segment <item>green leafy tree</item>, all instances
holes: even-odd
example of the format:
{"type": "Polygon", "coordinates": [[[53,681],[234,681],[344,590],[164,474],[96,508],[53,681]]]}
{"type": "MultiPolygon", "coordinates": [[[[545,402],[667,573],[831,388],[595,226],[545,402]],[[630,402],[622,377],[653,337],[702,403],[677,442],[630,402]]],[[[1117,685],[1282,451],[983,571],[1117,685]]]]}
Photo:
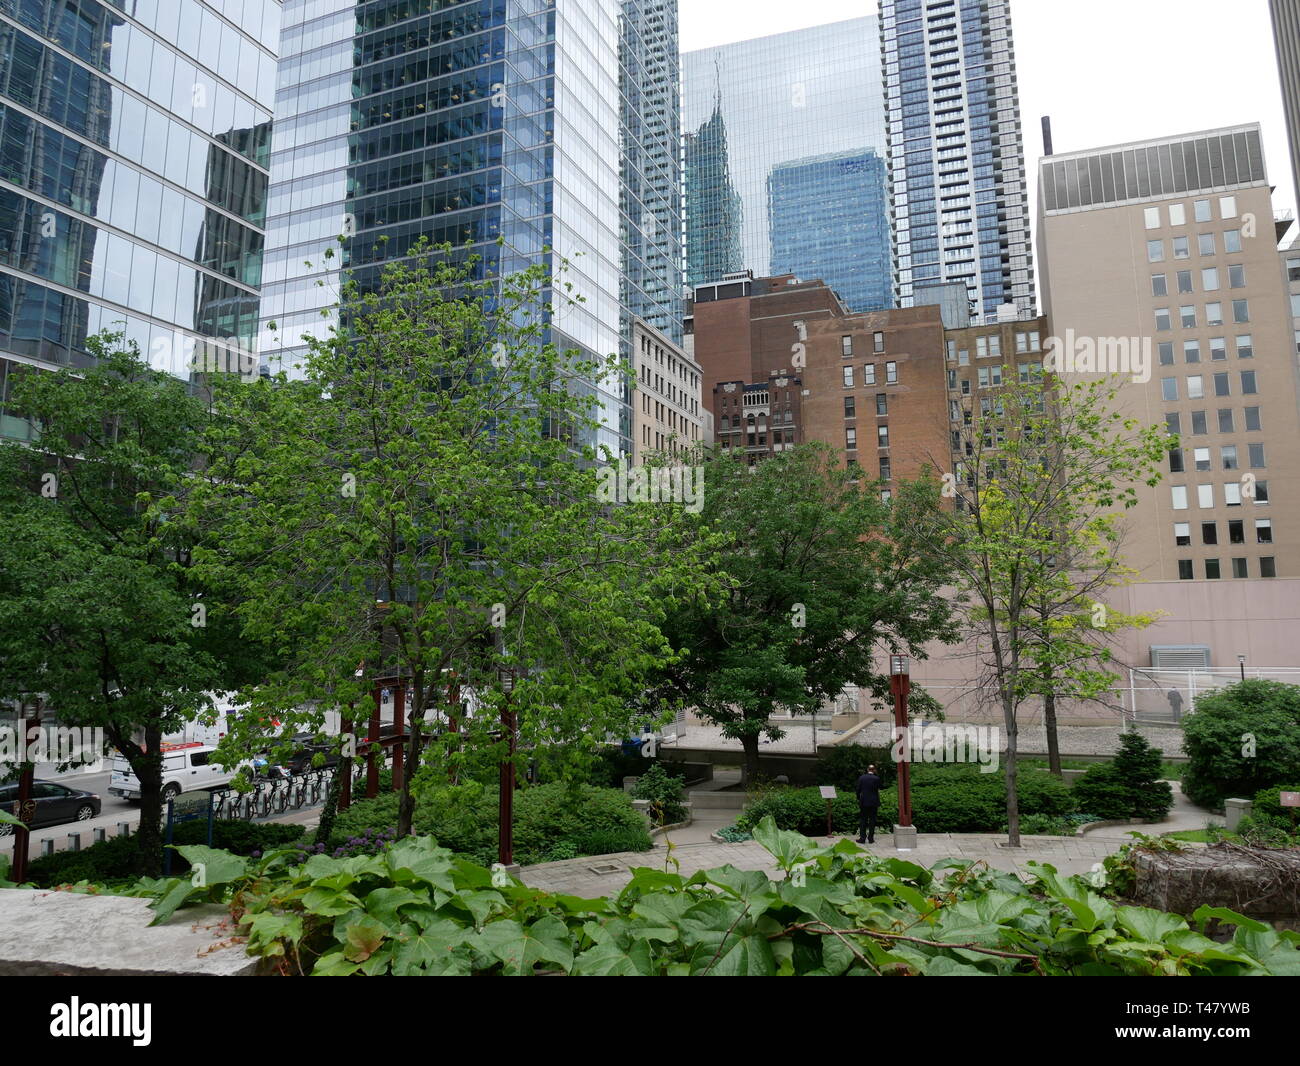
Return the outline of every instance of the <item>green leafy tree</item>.
{"type": "Polygon", "coordinates": [[[746,780],[757,774],[760,737],[778,739],[785,734],[769,717],[778,711],[809,714],[853,684],[883,696],[889,685],[882,666],[891,652],[923,657],[927,641],[954,639],[952,612],[942,588],[951,575],[936,536],[938,491],[934,483],[901,484],[892,502],[882,502],[878,485],[864,483],[839,466],[839,456],[828,445],[807,444],[750,466],[719,457],[706,464],[705,499],[697,527],[728,538],[719,563],[728,583],[725,597],[695,596],[672,613],[666,631],[684,655],[663,670],[652,694],[666,701],[690,706],[743,745],[746,780]]]}
{"type": "Polygon", "coordinates": [[[1002,710],[1006,740],[1005,777],[1009,843],[1020,845],[1017,791],[1018,710],[1027,698],[1045,695],[1096,698],[1114,686],[1115,678],[1106,668],[1110,652],[1099,638],[1099,630],[1146,623],[1147,619],[1121,617],[1102,603],[1104,592],[1126,579],[1122,563],[1123,511],[1137,503],[1137,485],[1155,485],[1169,441],[1163,427],[1144,426],[1114,410],[1117,385],[1108,378],[1066,385],[1055,378],[1021,381],[1013,368],[1004,368],[1004,384],[979,407],[972,407],[958,443],[964,455],[945,489],[956,505],[944,513],[944,529],[967,606],[966,625],[981,662],[981,684],[1002,710]]]}
{"type": "Polygon", "coordinates": [[[1253,796],[1260,789],[1300,779],[1300,687],[1275,681],[1250,679],[1196,697],[1194,712],[1184,720],[1184,749],[1190,759],[1182,780],[1183,791],[1195,804],[1218,809],[1225,798],[1253,796]]]}
{"type": "MultiPolygon", "coordinates": [[[[559,278],[540,266],[500,279],[476,279],[474,261],[424,244],[385,268],[375,288],[345,281],[337,329],[308,342],[295,371],[219,389],[205,485],[191,499],[191,512],[220,545],[202,554],[203,566],[241,589],[243,631],[285,650],[290,663],[257,692],[267,707],[304,706],[281,717],[286,729],[322,727],[324,707],[364,706],[374,676],[400,676],[407,687],[405,764],[447,780],[457,766],[489,749],[506,758],[504,715],[517,716],[521,747],[581,752],[629,730],[629,704],[645,671],[673,654],[658,625],[674,598],[697,585],[705,544],[684,539],[679,504],[615,505],[601,489],[598,398],[581,383],[605,379],[621,387],[618,361],[561,350],[550,340],[548,301],[569,313],[559,278]],[[452,733],[444,717],[452,677],[471,706],[452,733]]],[[[230,737],[231,758],[264,742],[255,715],[230,737]]],[[[402,783],[399,832],[410,833],[417,797],[410,772],[402,783]]]]}
{"type": "Polygon", "coordinates": [[[162,738],[210,709],[205,691],[237,687],[255,676],[264,652],[241,642],[223,589],[198,580],[191,563],[198,532],[165,504],[191,473],[206,415],[205,403],[181,380],[149,368],[134,345],[123,345],[120,333],[92,336],[86,345],[95,362],[88,370],[33,371],[17,377],[7,406],[39,431],[34,445],[0,444],[0,699],[40,698],[66,725],[102,728],[109,744],[125,756],[141,785],[141,817],[137,835],[142,872],[157,872],[161,864],[162,738]]]}

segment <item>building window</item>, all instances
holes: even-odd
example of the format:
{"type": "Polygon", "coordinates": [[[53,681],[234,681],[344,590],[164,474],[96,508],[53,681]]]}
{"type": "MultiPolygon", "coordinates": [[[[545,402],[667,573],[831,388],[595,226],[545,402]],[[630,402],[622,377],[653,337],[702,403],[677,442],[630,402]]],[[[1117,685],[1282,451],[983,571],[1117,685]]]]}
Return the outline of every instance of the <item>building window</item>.
{"type": "Polygon", "coordinates": [[[1229,196],[1219,197],[1220,217],[1225,220],[1237,217],[1237,210],[1235,196],[1229,196]]]}
{"type": "Polygon", "coordinates": [[[1176,401],[1179,399],[1178,392],[1178,383],[1176,378],[1168,377],[1161,379],[1162,397],[1163,401],[1176,401]]]}
{"type": "Polygon", "coordinates": [[[1206,545],[1215,545],[1218,543],[1217,536],[1217,523],[1213,522],[1201,522],[1201,528],[1202,542],[1206,545]]]}
{"type": "Polygon", "coordinates": [[[1216,396],[1230,396],[1229,374],[1225,372],[1213,374],[1214,390],[1216,396]]]}
{"type": "Polygon", "coordinates": [[[1228,269],[1229,279],[1229,287],[1234,289],[1246,287],[1245,267],[1242,263],[1236,265],[1229,265],[1228,269]]]}
{"type": "Polygon", "coordinates": [[[1192,280],[1192,272],[1188,270],[1176,272],[1177,287],[1177,291],[1181,294],[1185,293],[1189,294],[1194,291],[1192,280]]]}
{"type": "Polygon", "coordinates": [[[1172,509],[1177,510],[1184,510],[1188,508],[1188,498],[1186,486],[1171,486],[1171,501],[1172,509]]]}
{"type": "Polygon", "coordinates": [[[1185,209],[1185,205],[1181,203],[1169,204],[1169,223],[1171,227],[1186,225],[1185,209]]]}
{"type": "Polygon", "coordinates": [[[1203,388],[1203,378],[1199,375],[1193,375],[1186,378],[1187,392],[1188,399],[1196,399],[1203,398],[1204,393],[1203,388]]]}
{"type": "Polygon", "coordinates": [[[1214,486],[1205,484],[1197,484],[1198,507],[1202,509],[1212,509],[1214,506],[1214,486]]]}
{"type": "Polygon", "coordinates": [[[863,380],[864,385],[874,385],[876,382],[876,366],[873,362],[864,365],[863,371],[864,375],[863,380]]]}
{"type": "MultiPolygon", "coordinates": [[[[1224,490],[1225,504],[1228,506],[1241,506],[1241,483],[1238,481],[1232,481],[1224,484],[1224,490]]],[[[1208,486],[1211,490],[1213,486],[1208,486]]]]}
{"type": "Polygon", "coordinates": [[[1160,228],[1161,223],[1159,207],[1150,207],[1144,209],[1145,229],[1151,229],[1160,228]]]}
{"type": "Polygon", "coordinates": [[[842,353],[843,357],[850,357],[853,353],[853,337],[845,335],[841,337],[842,353]]]}
{"type": "Polygon", "coordinates": [[[1217,410],[1218,431],[1221,433],[1230,433],[1234,432],[1234,418],[1232,408],[1217,410]]]}
{"type": "Polygon", "coordinates": [[[847,419],[855,417],[855,397],[847,395],[844,399],[844,417],[847,419]]]}
{"type": "Polygon", "coordinates": [[[1266,504],[1270,502],[1268,486],[1268,482],[1264,480],[1257,480],[1254,485],[1254,501],[1256,505],[1266,504]]]}
{"type": "Polygon", "coordinates": [[[1184,468],[1184,463],[1183,450],[1180,448],[1174,448],[1169,450],[1169,465],[1171,473],[1183,472],[1184,468]]]}
{"type": "Polygon", "coordinates": [[[1191,431],[1192,435],[1205,435],[1207,432],[1207,427],[1206,412],[1201,410],[1191,412],[1191,431]]]}
{"type": "Polygon", "coordinates": [[[1174,529],[1176,546],[1190,546],[1191,542],[1190,527],[1190,523],[1174,523],[1174,529]]]}
{"type": "Polygon", "coordinates": [[[1198,253],[1202,256],[1211,256],[1216,254],[1216,245],[1214,233],[1202,233],[1198,235],[1198,253]]]}
{"type": "Polygon", "coordinates": [[[846,448],[851,449],[856,449],[856,429],[852,427],[848,427],[845,432],[846,434],[846,448]]]}
{"type": "Polygon", "coordinates": [[[1170,313],[1168,308],[1158,308],[1154,310],[1155,327],[1157,331],[1166,331],[1170,329],[1170,313]]]}
{"type": "Polygon", "coordinates": [[[1196,470],[1201,471],[1209,471],[1211,467],[1210,449],[1207,447],[1193,449],[1193,458],[1196,470]]]}
{"type": "Polygon", "coordinates": [[[1247,431],[1261,431],[1261,426],[1260,407],[1247,407],[1244,409],[1245,419],[1245,427],[1247,431]]]}
{"type": "Polygon", "coordinates": [[[1184,305],[1180,307],[1180,323],[1183,328],[1196,328],[1196,313],[1194,305],[1184,305]]]}
{"type": "Polygon", "coordinates": [[[1248,578],[1248,566],[1247,559],[1243,558],[1232,558],[1233,578],[1248,578]]]}
{"type": "Polygon", "coordinates": [[[1219,277],[1217,268],[1202,268],[1201,277],[1202,291],[1208,292],[1215,291],[1219,288],[1219,277]]]}
{"type": "Polygon", "coordinates": [[[1237,357],[1242,359],[1253,358],[1253,342],[1252,335],[1237,335],[1235,339],[1237,357]]]}
{"type": "Polygon", "coordinates": [[[885,336],[883,332],[875,332],[873,335],[873,351],[876,353],[883,353],[885,350],[885,336]]]}
{"type": "Polygon", "coordinates": [[[846,366],[842,368],[843,386],[851,389],[854,385],[854,368],[851,366],[846,366]]]}
{"type": "Polygon", "coordinates": [[[1226,470],[1233,470],[1238,469],[1238,462],[1237,449],[1235,445],[1226,445],[1221,447],[1221,454],[1222,468],[1226,470]]]}
{"type": "Polygon", "coordinates": [[[1211,361],[1221,361],[1226,360],[1226,339],[1221,338],[1211,338],[1209,342],[1211,361]]]}
{"type": "Polygon", "coordinates": [[[1224,231],[1223,235],[1224,239],[1224,249],[1225,253],[1240,253],[1242,250],[1241,231],[1238,229],[1224,231]]]}
{"type": "Polygon", "coordinates": [[[887,394],[879,393],[876,396],[876,412],[877,416],[883,416],[887,415],[887,394]]]}
{"type": "Polygon", "coordinates": [[[1266,467],[1264,443],[1249,443],[1248,448],[1249,464],[1252,469],[1261,469],[1266,467]]]}
{"type": "Polygon", "coordinates": [[[1161,240],[1148,240],[1147,245],[1148,261],[1153,263],[1156,262],[1163,262],[1165,259],[1164,242],[1161,240]]]}
{"type": "Polygon", "coordinates": [[[1188,340],[1184,342],[1184,354],[1186,363],[1200,363],[1200,345],[1198,340],[1188,340]]]}
{"type": "Polygon", "coordinates": [[[887,425],[879,425],[877,429],[878,435],[878,447],[883,448],[889,447],[889,434],[887,425]]]}
{"type": "Polygon", "coordinates": [[[1188,236],[1174,237],[1171,242],[1172,246],[1173,258],[1177,260],[1190,258],[1190,248],[1188,236]]]}
{"type": "Polygon", "coordinates": [[[1179,435],[1181,431],[1180,426],[1181,419],[1179,413],[1174,412],[1166,414],[1165,419],[1168,433],[1175,436],[1179,435]]]}
{"type": "Polygon", "coordinates": [[[1192,580],[1194,576],[1192,560],[1182,559],[1178,561],[1178,571],[1180,580],[1192,580]]]}
{"type": "Polygon", "coordinates": [[[1250,321],[1248,299],[1235,299],[1232,301],[1233,317],[1233,321],[1237,323],[1245,323],[1250,321]]]}
{"type": "Polygon", "coordinates": [[[1254,371],[1241,371],[1241,391],[1243,395],[1252,395],[1257,393],[1256,380],[1256,375],[1254,371]]]}
{"type": "Polygon", "coordinates": [[[1216,301],[1212,301],[1205,304],[1206,325],[1211,327],[1223,325],[1223,315],[1221,302],[1216,301]]]}
{"type": "Polygon", "coordinates": [[[1260,574],[1261,578],[1272,578],[1276,577],[1275,557],[1261,557],[1259,561],[1260,563],[1260,574]]]}
{"type": "Polygon", "coordinates": [[[880,479],[887,481],[892,479],[892,468],[889,456],[880,456],[880,479]]]}
{"type": "Polygon", "coordinates": [[[1151,278],[1152,296],[1166,296],[1168,291],[1166,275],[1162,274],[1152,274],[1151,278]]]}
{"type": "Polygon", "coordinates": [[[956,358],[956,342],[950,339],[946,341],[946,357],[948,362],[955,362],[956,358]]]}
{"type": "Polygon", "coordinates": [[[897,363],[889,360],[886,364],[886,384],[893,384],[898,382],[898,378],[897,363]]]}
{"type": "Polygon", "coordinates": [[[1229,543],[1236,544],[1241,544],[1245,543],[1244,528],[1244,524],[1243,520],[1229,520],[1228,525],[1229,539],[1229,543]]]}
{"type": "Polygon", "coordinates": [[[958,366],[967,366],[970,362],[969,349],[960,349],[958,353],[958,366]]]}
{"type": "Polygon", "coordinates": [[[1205,577],[1212,580],[1221,578],[1219,558],[1205,559],[1205,577]]]}
{"type": "Polygon", "coordinates": [[[1273,542],[1272,529],[1272,519],[1256,519],[1254,522],[1257,543],[1266,544],[1270,544],[1273,542]]]}

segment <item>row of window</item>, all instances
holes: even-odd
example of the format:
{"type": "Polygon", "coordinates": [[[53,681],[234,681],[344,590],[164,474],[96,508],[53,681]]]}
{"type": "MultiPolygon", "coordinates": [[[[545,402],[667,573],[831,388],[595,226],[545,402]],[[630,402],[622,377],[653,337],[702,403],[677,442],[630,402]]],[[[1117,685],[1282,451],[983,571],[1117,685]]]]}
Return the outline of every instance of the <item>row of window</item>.
{"type": "MultiPolygon", "coordinates": [[[[843,335],[841,339],[842,353],[843,357],[850,357],[854,354],[853,335],[843,335]]],[[[872,336],[873,338],[873,352],[879,354],[885,351],[884,332],[874,332],[872,336]]]]}
{"type": "MultiPolygon", "coordinates": [[[[1224,325],[1222,302],[1214,301],[1205,303],[1205,325],[1211,327],[1224,325]]],[[[1249,302],[1247,298],[1231,300],[1233,322],[1240,324],[1250,322],[1249,302]]],[[[1197,328],[1198,324],[1195,305],[1180,305],[1179,310],[1179,323],[1182,328],[1197,328]]],[[[1153,311],[1156,331],[1168,331],[1171,327],[1170,308],[1158,308],[1153,311]]]]}
{"type": "MultiPolygon", "coordinates": [[[[1265,544],[1273,543],[1272,519],[1264,518],[1254,520],[1256,543],[1265,544]]],[[[1228,543],[1237,544],[1246,544],[1246,524],[1244,520],[1229,520],[1228,524],[1228,543]]],[[[1192,543],[1190,523],[1181,522],[1174,523],[1175,545],[1181,547],[1189,547],[1192,543]]],[[[1202,544],[1215,545],[1219,543],[1218,523],[1213,521],[1201,523],[1202,544]]]]}
{"type": "MultiPolygon", "coordinates": [[[[876,364],[870,363],[863,365],[862,385],[868,386],[877,384],[876,369],[876,364]]],[[[898,376],[897,363],[893,361],[887,361],[885,365],[885,384],[898,384],[898,376]]],[[[843,387],[852,389],[855,385],[855,367],[845,365],[842,369],[843,387]]]]}
{"type": "MultiPolygon", "coordinates": [[[[885,416],[889,413],[887,407],[888,401],[887,394],[877,393],[875,399],[875,412],[877,416],[885,416]]],[[[844,396],[844,418],[849,419],[856,417],[856,398],[852,396],[844,396]]]]}
{"type": "MultiPolygon", "coordinates": [[[[1187,399],[1200,399],[1206,396],[1204,374],[1184,377],[1187,399]]],[[[1232,395],[1229,372],[1217,372],[1212,375],[1213,395],[1219,397],[1232,395]]],[[[1176,401],[1180,399],[1179,378],[1166,377],[1161,379],[1162,399],[1166,401],[1176,401]]],[[[1240,390],[1242,395],[1253,395],[1258,393],[1256,371],[1240,371],[1240,390]]]]}
{"type": "MultiPolygon", "coordinates": [[[[1272,578],[1277,577],[1275,557],[1260,557],[1259,562],[1259,578],[1272,578]]],[[[1231,558],[1232,578],[1250,578],[1249,563],[1247,558],[1231,558]]],[[[1217,558],[1204,560],[1204,575],[1206,579],[1218,579],[1222,578],[1221,561],[1217,558]]],[[[1177,561],[1180,580],[1194,580],[1194,562],[1188,559],[1182,559],[1177,561]]]]}
{"type": "MultiPolygon", "coordinates": [[[[1210,292],[1219,290],[1221,284],[1219,267],[1205,267],[1200,269],[1202,291],[1210,292]]],[[[1228,280],[1230,288],[1244,288],[1246,284],[1246,273],[1244,264],[1228,264],[1228,280]]],[[[1194,293],[1194,272],[1190,270],[1175,271],[1175,281],[1178,293],[1194,293]]],[[[1168,296],[1168,274],[1151,274],[1152,296],[1168,296]]],[[[1204,235],[1212,241],[1214,235],[1204,235]]]]}
{"type": "MultiPolygon", "coordinates": [[[[1244,500],[1252,500],[1257,505],[1269,504],[1270,500],[1267,481],[1257,479],[1252,475],[1246,475],[1241,479],[1223,484],[1224,503],[1228,506],[1241,506],[1244,500]]],[[[1196,484],[1198,508],[1203,509],[1212,509],[1215,505],[1215,486],[1211,484],[1196,484]]],[[[1171,486],[1171,501],[1173,510],[1187,510],[1189,501],[1188,486],[1171,486]]]]}
{"type": "MultiPolygon", "coordinates": [[[[1233,408],[1217,409],[1218,433],[1235,433],[1235,417],[1233,408]]],[[[1260,409],[1257,405],[1244,408],[1245,431],[1261,431],[1262,423],[1260,409]]],[[[1207,435],[1207,420],[1205,410],[1190,412],[1191,435],[1207,435]]],[[[1171,411],[1164,416],[1169,433],[1181,436],[1181,413],[1171,411]]]]}
{"type": "MultiPolygon", "coordinates": [[[[1235,336],[1235,349],[1237,357],[1241,359],[1253,359],[1253,339],[1251,334],[1235,336]]],[[[1217,337],[1208,339],[1209,354],[1212,361],[1223,361],[1227,359],[1226,337],[1217,337]]],[[[1183,341],[1184,362],[1189,363],[1199,363],[1201,359],[1201,342],[1195,338],[1183,341]]],[[[1158,360],[1160,365],[1169,366],[1174,364],[1174,341],[1163,341],[1158,343],[1158,360]]]]}
{"type": "MultiPolygon", "coordinates": [[[[853,427],[845,427],[846,449],[853,450],[858,447],[857,438],[857,429],[853,427]]],[[[878,448],[889,448],[889,434],[887,425],[877,425],[878,448]]]]}
{"type": "MultiPolygon", "coordinates": [[[[1262,443],[1251,443],[1247,445],[1248,451],[1248,464],[1251,469],[1266,469],[1265,448],[1262,443]]],[[[1225,445],[1220,448],[1221,469],[1234,470],[1239,468],[1238,445],[1225,445]]],[[[1192,458],[1195,471],[1208,471],[1212,469],[1210,447],[1192,449],[1192,458]]],[[[1185,457],[1183,448],[1174,448],[1169,452],[1170,471],[1174,473],[1183,472],[1185,457]]]]}
{"type": "MultiPolygon", "coordinates": [[[[1193,201],[1193,220],[1198,223],[1213,221],[1212,202],[1209,198],[1193,201]]],[[[1187,225],[1186,205],[1182,203],[1168,204],[1168,224],[1171,227],[1187,225]]],[[[1219,217],[1224,220],[1237,218],[1236,196],[1231,195],[1219,197],[1219,217]]],[[[1150,229],[1162,228],[1161,207],[1155,206],[1144,209],[1145,228],[1150,229]]]]}

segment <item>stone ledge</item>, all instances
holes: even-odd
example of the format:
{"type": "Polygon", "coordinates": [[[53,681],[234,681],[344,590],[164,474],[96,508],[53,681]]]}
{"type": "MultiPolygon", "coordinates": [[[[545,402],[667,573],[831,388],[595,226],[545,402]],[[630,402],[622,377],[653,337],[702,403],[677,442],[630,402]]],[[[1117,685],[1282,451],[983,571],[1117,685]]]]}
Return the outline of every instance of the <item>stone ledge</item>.
{"type": "Polygon", "coordinates": [[[242,942],[227,943],[235,933],[227,909],[213,904],[180,910],[161,926],[148,927],[154,916],[147,899],[33,889],[0,889],[0,976],[250,976],[258,973],[262,961],[247,956],[242,942]]]}

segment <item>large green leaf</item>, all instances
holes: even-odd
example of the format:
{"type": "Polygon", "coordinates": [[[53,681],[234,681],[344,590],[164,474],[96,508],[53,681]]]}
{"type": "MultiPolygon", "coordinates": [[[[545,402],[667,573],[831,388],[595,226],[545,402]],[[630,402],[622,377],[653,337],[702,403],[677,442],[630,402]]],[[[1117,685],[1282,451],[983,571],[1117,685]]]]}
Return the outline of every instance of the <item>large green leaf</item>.
{"type": "Polygon", "coordinates": [[[247,873],[248,861],[242,857],[201,845],[178,846],[176,850],[190,863],[192,869],[191,880],[198,879],[202,885],[212,886],[226,884],[239,879],[247,873]]]}
{"type": "Polygon", "coordinates": [[[572,940],[567,925],[552,916],[546,915],[526,925],[512,919],[502,919],[489,923],[478,934],[476,941],[481,950],[500,960],[507,975],[531,975],[536,964],[546,962],[554,963],[566,972],[573,964],[572,940]]]}
{"type": "Polygon", "coordinates": [[[1117,909],[1116,918],[1118,924],[1140,939],[1149,942],[1158,943],[1169,933],[1189,928],[1182,918],[1149,908],[1125,906],[1117,909]]]}

